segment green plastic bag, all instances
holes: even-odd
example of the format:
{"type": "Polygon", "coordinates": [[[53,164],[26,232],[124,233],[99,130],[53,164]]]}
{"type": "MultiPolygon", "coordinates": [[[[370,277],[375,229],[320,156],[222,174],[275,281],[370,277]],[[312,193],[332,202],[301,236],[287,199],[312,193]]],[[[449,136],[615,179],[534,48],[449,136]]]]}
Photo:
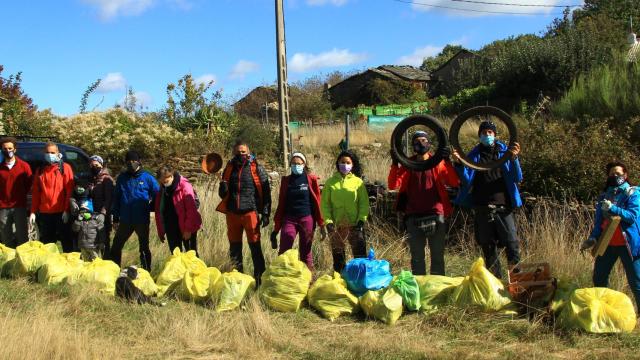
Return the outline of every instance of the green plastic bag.
{"type": "Polygon", "coordinates": [[[333,321],[342,315],[351,314],[357,311],[359,307],[359,301],[356,296],[349,292],[345,281],[338,272],[334,272],[333,277],[329,275],[325,275],[317,279],[315,283],[309,288],[308,297],[309,304],[326,318],[333,321]]]}
{"type": "Polygon", "coordinates": [[[262,301],[268,305],[271,309],[283,312],[297,312],[306,296],[309,289],[312,274],[305,264],[299,260],[299,253],[297,249],[290,249],[276,258],[262,275],[262,283],[259,289],[259,295],[262,301]]]}
{"type": "Polygon", "coordinates": [[[586,288],[575,290],[571,296],[569,301],[564,307],[558,320],[561,327],[572,329],[580,329],[592,333],[630,333],[635,329],[636,323],[636,315],[632,301],[626,294],[607,288],[586,288]]]}
{"type": "Polygon", "coordinates": [[[56,244],[51,243],[49,244],[44,244],[38,241],[29,241],[16,248],[16,264],[14,270],[14,275],[35,275],[40,267],[45,263],[49,255],[54,254],[60,254],[56,244]]]}
{"type": "Polygon", "coordinates": [[[479,307],[485,311],[498,311],[511,303],[511,299],[503,283],[492,274],[486,267],[483,259],[479,257],[473,264],[469,272],[460,285],[455,288],[452,295],[452,299],[454,304],[461,307],[474,306],[479,307]]]}
{"type": "Polygon", "coordinates": [[[205,263],[197,257],[195,251],[191,250],[183,253],[176,247],[171,255],[164,265],[156,280],[156,283],[158,287],[158,296],[164,296],[170,288],[176,287],[188,271],[195,271],[197,270],[204,271],[208,268],[205,263]]]}
{"type": "Polygon", "coordinates": [[[397,293],[393,287],[388,287],[388,288],[375,291],[368,290],[359,300],[361,307],[367,316],[375,318],[389,325],[394,325],[402,314],[403,308],[402,297],[397,293]]]}
{"type": "Polygon", "coordinates": [[[8,247],[3,244],[0,243],[0,269],[9,261],[14,259],[16,255],[16,251],[13,249],[8,247]]]}
{"type": "Polygon", "coordinates": [[[236,269],[231,272],[222,274],[220,281],[217,281],[213,289],[213,300],[216,305],[216,312],[229,311],[238,308],[244,299],[249,289],[255,289],[255,281],[253,277],[239,272],[236,269]]]}
{"type": "Polygon", "coordinates": [[[415,276],[420,290],[421,311],[429,313],[434,311],[440,307],[452,303],[452,295],[457,286],[461,284],[465,277],[450,277],[438,275],[415,276]]]}
{"type": "Polygon", "coordinates": [[[51,285],[59,284],[65,281],[67,277],[80,271],[83,267],[85,263],[81,258],[81,254],[77,252],[61,254],[50,254],[47,258],[44,263],[39,269],[37,273],[37,282],[51,285]]]}
{"type": "Polygon", "coordinates": [[[403,270],[398,276],[394,278],[391,284],[401,296],[405,307],[411,311],[418,311],[421,306],[421,302],[420,289],[415,277],[410,271],[403,270]]]}

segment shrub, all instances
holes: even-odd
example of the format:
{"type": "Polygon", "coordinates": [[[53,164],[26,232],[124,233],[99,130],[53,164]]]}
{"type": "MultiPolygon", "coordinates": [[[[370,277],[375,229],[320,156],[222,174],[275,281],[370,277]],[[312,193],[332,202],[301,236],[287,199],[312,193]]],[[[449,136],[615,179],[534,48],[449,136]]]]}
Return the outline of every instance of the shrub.
{"type": "Polygon", "coordinates": [[[455,114],[474,106],[485,105],[488,99],[490,99],[495,91],[495,87],[492,85],[482,85],[477,87],[468,89],[463,89],[454,96],[449,98],[442,96],[437,98],[440,113],[444,115],[450,115],[455,114]]]}

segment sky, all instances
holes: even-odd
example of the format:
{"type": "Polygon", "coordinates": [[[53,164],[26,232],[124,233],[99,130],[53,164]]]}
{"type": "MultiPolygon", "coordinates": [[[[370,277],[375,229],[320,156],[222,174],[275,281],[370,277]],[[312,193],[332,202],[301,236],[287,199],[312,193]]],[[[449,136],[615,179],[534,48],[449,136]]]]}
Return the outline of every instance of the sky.
{"type": "MultiPolygon", "coordinates": [[[[0,0],[0,12],[4,29],[0,47],[0,64],[4,66],[3,78],[22,71],[24,90],[41,110],[49,108],[58,115],[77,114],[83,92],[99,77],[103,82],[89,100],[88,109],[105,109],[122,102],[129,86],[147,111],[164,108],[167,99],[166,85],[190,73],[198,82],[214,81],[214,89],[222,90],[224,102],[232,103],[256,86],[274,83],[276,79],[275,0],[0,0]]],[[[447,44],[458,44],[470,49],[477,49],[495,40],[527,33],[540,34],[562,11],[562,7],[512,6],[473,3],[475,0],[284,0],[289,81],[293,82],[334,71],[358,71],[385,64],[420,65],[425,56],[435,55],[447,44]]],[[[578,0],[478,0],[485,3],[499,2],[526,5],[580,5],[578,0]]]]}

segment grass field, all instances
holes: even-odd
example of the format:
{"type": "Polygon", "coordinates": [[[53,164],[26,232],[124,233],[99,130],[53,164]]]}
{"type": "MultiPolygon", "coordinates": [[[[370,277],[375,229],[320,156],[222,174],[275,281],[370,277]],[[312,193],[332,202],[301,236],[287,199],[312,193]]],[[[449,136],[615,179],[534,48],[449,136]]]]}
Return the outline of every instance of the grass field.
{"type": "MultiPolygon", "coordinates": [[[[503,315],[483,313],[473,309],[445,308],[431,315],[407,313],[392,327],[356,315],[329,322],[307,307],[294,315],[268,311],[252,293],[242,310],[218,314],[209,307],[170,300],[165,307],[131,305],[86,289],[63,286],[48,287],[25,279],[2,280],[0,286],[0,359],[174,359],[230,359],[239,358],[262,359],[415,359],[432,358],[455,359],[465,358],[562,359],[621,359],[640,358],[640,330],[630,334],[600,336],[562,330],[535,318],[531,321],[503,315]]],[[[549,261],[555,277],[589,287],[593,261],[577,252],[578,244],[586,237],[592,222],[589,212],[568,206],[542,202],[526,214],[518,213],[519,234],[523,241],[523,262],[549,261]]],[[[200,184],[198,188],[205,225],[198,238],[201,257],[208,265],[230,270],[224,220],[214,209],[219,200],[213,184],[200,184]]],[[[371,226],[369,245],[375,247],[378,257],[390,260],[394,274],[409,267],[409,256],[402,237],[386,227],[371,226]]],[[[447,275],[464,275],[479,253],[473,242],[469,228],[458,232],[447,253],[447,275]]],[[[313,250],[318,275],[332,272],[329,244],[316,239],[313,250]]],[[[386,178],[388,162],[383,148],[364,156],[365,168],[376,169],[371,177],[386,178]]],[[[153,273],[157,273],[170,251],[154,235],[152,239],[153,273]]],[[[311,153],[322,153],[313,166],[324,176],[330,175],[333,159],[328,160],[330,151],[317,146],[309,148],[311,153]]],[[[132,238],[125,249],[123,265],[138,264],[137,240],[132,238]]],[[[611,287],[629,293],[624,274],[617,266],[611,278],[611,287]]],[[[265,241],[263,247],[268,264],[276,257],[265,241]]],[[[250,257],[245,247],[245,272],[252,273],[250,257]]],[[[334,139],[325,134],[315,134],[330,144],[334,139]]],[[[357,145],[364,146],[376,138],[370,139],[357,145]]]]}

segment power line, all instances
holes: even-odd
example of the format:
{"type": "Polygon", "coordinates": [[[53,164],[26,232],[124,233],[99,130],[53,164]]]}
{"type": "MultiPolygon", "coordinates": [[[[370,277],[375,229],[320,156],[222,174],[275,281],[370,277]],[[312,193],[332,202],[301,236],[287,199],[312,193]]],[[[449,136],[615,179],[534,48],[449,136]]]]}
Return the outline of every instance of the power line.
{"type": "Polygon", "coordinates": [[[558,5],[542,4],[523,4],[513,3],[491,2],[482,1],[466,0],[448,0],[455,2],[460,2],[476,4],[497,5],[506,6],[534,7],[558,8],[575,7],[580,7],[583,5],[577,4],[558,5]]]}
{"type": "Polygon", "coordinates": [[[407,0],[391,0],[396,2],[415,5],[420,6],[438,8],[460,11],[466,12],[483,13],[495,14],[510,15],[522,15],[545,16],[551,15],[554,16],[560,16],[564,14],[560,13],[536,13],[516,12],[500,11],[482,10],[462,8],[442,5],[432,4],[407,0]]]}

